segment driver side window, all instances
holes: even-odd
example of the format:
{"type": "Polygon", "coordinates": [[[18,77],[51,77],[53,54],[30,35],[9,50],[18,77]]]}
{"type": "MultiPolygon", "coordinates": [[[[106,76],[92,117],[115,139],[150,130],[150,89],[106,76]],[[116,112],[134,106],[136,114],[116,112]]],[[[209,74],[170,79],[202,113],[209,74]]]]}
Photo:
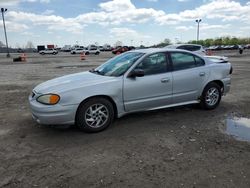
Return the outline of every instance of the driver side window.
{"type": "Polygon", "coordinates": [[[146,57],[137,65],[136,69],[140,69],[144,70],[145,75],[150,75],[163,73],[167,72],[167,58],[165,54],[166,53],[157,53],[150,55],[146,57]]]}

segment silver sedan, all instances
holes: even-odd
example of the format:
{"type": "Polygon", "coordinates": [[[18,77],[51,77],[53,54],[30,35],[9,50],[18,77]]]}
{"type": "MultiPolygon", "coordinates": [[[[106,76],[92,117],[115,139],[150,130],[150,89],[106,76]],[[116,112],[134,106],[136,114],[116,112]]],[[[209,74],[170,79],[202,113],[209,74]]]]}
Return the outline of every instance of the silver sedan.
{"type": "Polygon", "coordinates": [[[95,69],[85,72],[68,75],[47,81],[35,87],[29,97],[30,106],[33,118],[40,124],[51,124],[56,125],[75,124],[81,129],[87,132],[97,132],[103,130],[109,126],[115,118],[118,118],[128,113],[141,111],[152,110],[189,104],[200,103],[201,107],[208,110],[216,108],[219,105],[222,95],[227,93],[230,88],[230,75],[232,72],[231,64],[225,60],[216,60],[201,56],[184,50],[168,49],[145,49],[132,51],[114,57],[95,69]]]}

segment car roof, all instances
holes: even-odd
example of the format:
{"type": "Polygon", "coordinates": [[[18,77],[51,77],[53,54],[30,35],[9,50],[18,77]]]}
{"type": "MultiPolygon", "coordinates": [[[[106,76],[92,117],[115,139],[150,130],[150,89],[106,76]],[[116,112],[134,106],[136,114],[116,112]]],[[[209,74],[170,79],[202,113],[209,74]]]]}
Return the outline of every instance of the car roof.
{"type": "Polygon", "coordinates": [[[173,45],[168,45],[164,48],[177,48],[177,47],[185,45],[186,46],[197,46],[202,47],[202,45],[196,44],[175,44],[173,45]]]}
{"type": "Polygon", "coordinates": [[[192,52],[186,50],[178,49],[162,48],[149,48],[145,49],[137,49],[129,52],[139,52],[148,54],[152,53],[161,52],[177,52],[175,51],[179,52],[177,51],[182,52],[187,52],[193,54],[192,52]]]}

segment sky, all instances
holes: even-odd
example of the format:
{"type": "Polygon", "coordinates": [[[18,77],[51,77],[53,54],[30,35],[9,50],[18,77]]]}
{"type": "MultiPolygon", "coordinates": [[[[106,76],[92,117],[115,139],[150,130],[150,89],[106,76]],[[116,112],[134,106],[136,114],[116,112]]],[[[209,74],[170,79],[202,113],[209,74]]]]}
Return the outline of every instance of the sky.
{"type": "MultiPolygon", "coordinates": [[[[35,46],[39,45],[54,44],[60,47],[77,44],[86,46],[90,44],[98,43],[99,45],[108,44],[114,45],[119,40],[125,45],[133,45],[137,46],[142,44],[147,46],[158,43],[168,38],[174,43],[178,41],[185,42],[196,39],[197,27],[196,19],[202,19],[200,26],[200,39],[212,38],[224,36],[250,37],[250,0],[150,0],[51,0],[0,0],[0,6],[9,9],[5,14],[6,25],[9,45],[13,47],[24,47],[30,40],[35,46]]],[[[5,42],[2,19],[0,22],[0,41],[5,42]]]]}

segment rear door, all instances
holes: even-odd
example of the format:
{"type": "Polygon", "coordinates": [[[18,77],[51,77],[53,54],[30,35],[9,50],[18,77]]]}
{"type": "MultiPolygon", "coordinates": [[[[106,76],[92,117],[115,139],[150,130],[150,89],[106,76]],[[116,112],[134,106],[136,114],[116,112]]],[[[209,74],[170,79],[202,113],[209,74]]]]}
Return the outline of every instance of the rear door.
{"type": "Polygon", "coordinates": [[[136,69],[141,69],[145,71],[145,76],[141,77],[131,78],[124,78],[124,84],[123,91],[125,110],[128,111],[134,111],[147,109],[154,108],[171,104],[172,100],[172,74],[168,68],[168,58],[166,53],[156,53],[148,56],[143,59],[136,67],[136,69]]]}
{"type": "Polygon", "coordinates": [[[171,52],[170,54],[169,52],[170,58],[170,60],[172,64],[173,76],[173,103],[177,103],[193,101],[198,99],[201,94],[201,92],[209,76],[209,69],[207,69],[205,65],[205,61],[201,58],[197,56],[187,52],[171,52]]]}

